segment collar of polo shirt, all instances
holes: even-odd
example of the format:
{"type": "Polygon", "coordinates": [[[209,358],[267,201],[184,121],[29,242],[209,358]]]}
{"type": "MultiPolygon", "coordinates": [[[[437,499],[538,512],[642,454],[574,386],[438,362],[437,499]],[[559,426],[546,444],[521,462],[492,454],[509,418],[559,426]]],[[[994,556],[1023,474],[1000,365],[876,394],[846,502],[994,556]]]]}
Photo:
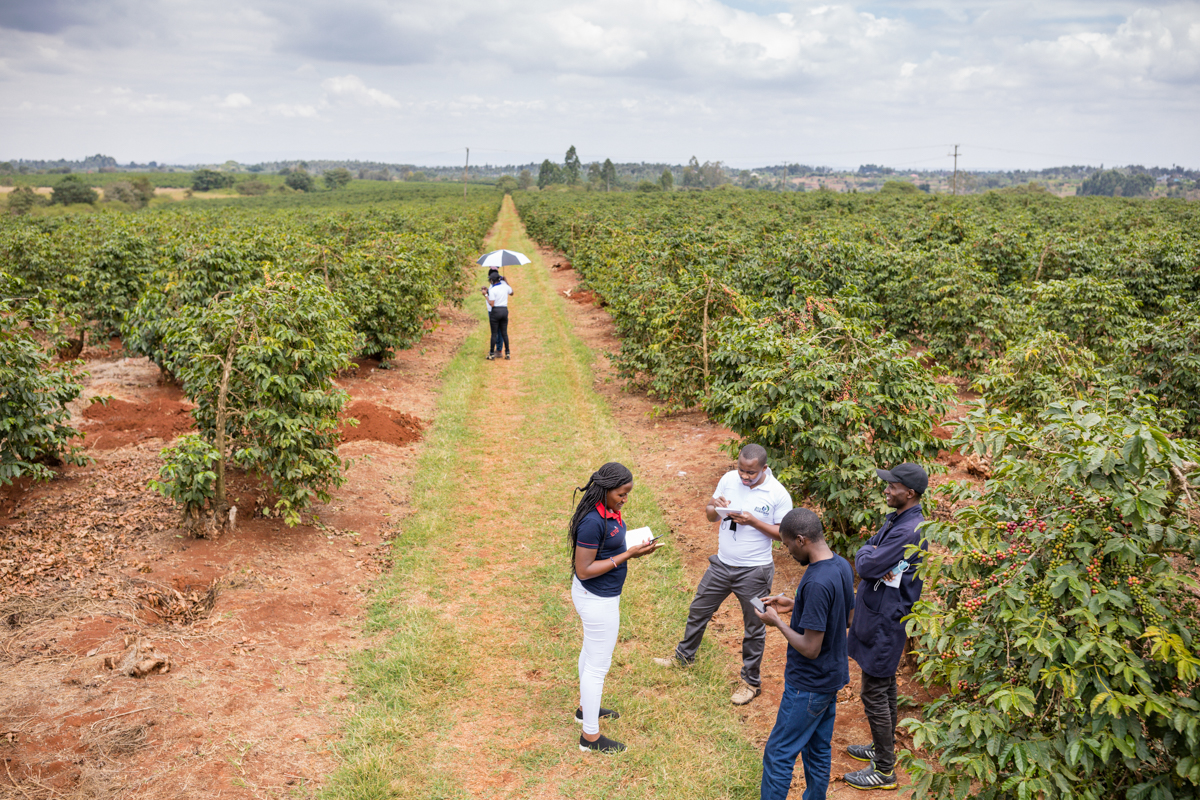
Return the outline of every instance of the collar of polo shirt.
{"type": "Polygon", "coordinates": [[[619,522],[623,522],[619,511],[613,511],[607,508],[602,501],[596,503],[596,509],[603,519],[613,519],[619,522]]]}

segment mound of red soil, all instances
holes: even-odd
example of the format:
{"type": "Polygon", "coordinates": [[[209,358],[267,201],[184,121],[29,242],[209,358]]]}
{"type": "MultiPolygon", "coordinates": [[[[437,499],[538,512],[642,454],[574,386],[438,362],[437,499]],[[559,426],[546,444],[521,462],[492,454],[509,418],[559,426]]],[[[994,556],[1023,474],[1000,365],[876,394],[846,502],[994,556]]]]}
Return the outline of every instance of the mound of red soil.
{"type": "Polygon", "coordinates": [[[341,431],[343,442],[366,440],[377,441],[399,446],[407,445],[420,440],[424,426],[420,419],[405,413],[362,400],[352,403],[344,409],[342,416],[358,420],[358,426],[343,424],[341,431]]]}
{"type": "Polygon", "coordinates": [[[584,305],[601,306],[605,305],[601,299],[596,294],[589,290],[574,289],[568,294],[564,290],[564,296],[577,303],[584,305]]]}
{"type": "Polygon", "coordinates": [[[194,429],[194,422],[190,414],[191,406],[182,401],[169,396],[156,398],[146,403],[134,403],[112,398],[107,403],[95,402],[83,411],[83,417],[91,422],[84,431],[85,447],[100,450],[110,450],[157,437],[168,442],[181,434],[194,429]]]}

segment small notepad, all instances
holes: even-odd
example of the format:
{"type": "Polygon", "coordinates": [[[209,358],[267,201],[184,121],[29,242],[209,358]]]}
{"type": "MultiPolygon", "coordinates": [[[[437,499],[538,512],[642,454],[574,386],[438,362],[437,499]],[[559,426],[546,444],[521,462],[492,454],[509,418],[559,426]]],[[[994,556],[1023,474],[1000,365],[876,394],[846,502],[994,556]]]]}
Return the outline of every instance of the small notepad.
{"type": "Polygon", "coordinates": [[[654,537],[650,527],[646,526],[626,531],[625,542],[627,548],[635,547],[649,541],[654,537]]]}

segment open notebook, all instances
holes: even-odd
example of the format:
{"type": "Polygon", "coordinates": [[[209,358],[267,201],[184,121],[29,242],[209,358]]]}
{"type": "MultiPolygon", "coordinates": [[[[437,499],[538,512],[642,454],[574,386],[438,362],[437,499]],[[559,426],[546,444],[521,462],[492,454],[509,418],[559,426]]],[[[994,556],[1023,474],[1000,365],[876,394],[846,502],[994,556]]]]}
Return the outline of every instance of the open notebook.
{"type": "Polygon", "coordinates": [[[650,528],[647,526],[626,531],[625,542],[627,548],[635,547],[651,540],[654,536],[650,528]]]}

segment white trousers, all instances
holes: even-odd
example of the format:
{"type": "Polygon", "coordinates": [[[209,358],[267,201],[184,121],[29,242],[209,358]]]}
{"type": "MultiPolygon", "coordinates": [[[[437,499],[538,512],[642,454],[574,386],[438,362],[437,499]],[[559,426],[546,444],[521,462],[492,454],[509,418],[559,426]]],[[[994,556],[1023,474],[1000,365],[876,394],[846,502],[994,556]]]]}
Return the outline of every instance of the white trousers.
{"type": "Polygon", "coordinates": [[[620,617],[620,596],[604,597],[589,592],[577,578],[572,579],[572,600],[583,624],[583,641],[578,663],[580,687],[580,704],[583,722],[583,732],[590,735],[599,733],[598,719],[605,677],[610,667],[613,653],[618,636],[620,617]]]}

